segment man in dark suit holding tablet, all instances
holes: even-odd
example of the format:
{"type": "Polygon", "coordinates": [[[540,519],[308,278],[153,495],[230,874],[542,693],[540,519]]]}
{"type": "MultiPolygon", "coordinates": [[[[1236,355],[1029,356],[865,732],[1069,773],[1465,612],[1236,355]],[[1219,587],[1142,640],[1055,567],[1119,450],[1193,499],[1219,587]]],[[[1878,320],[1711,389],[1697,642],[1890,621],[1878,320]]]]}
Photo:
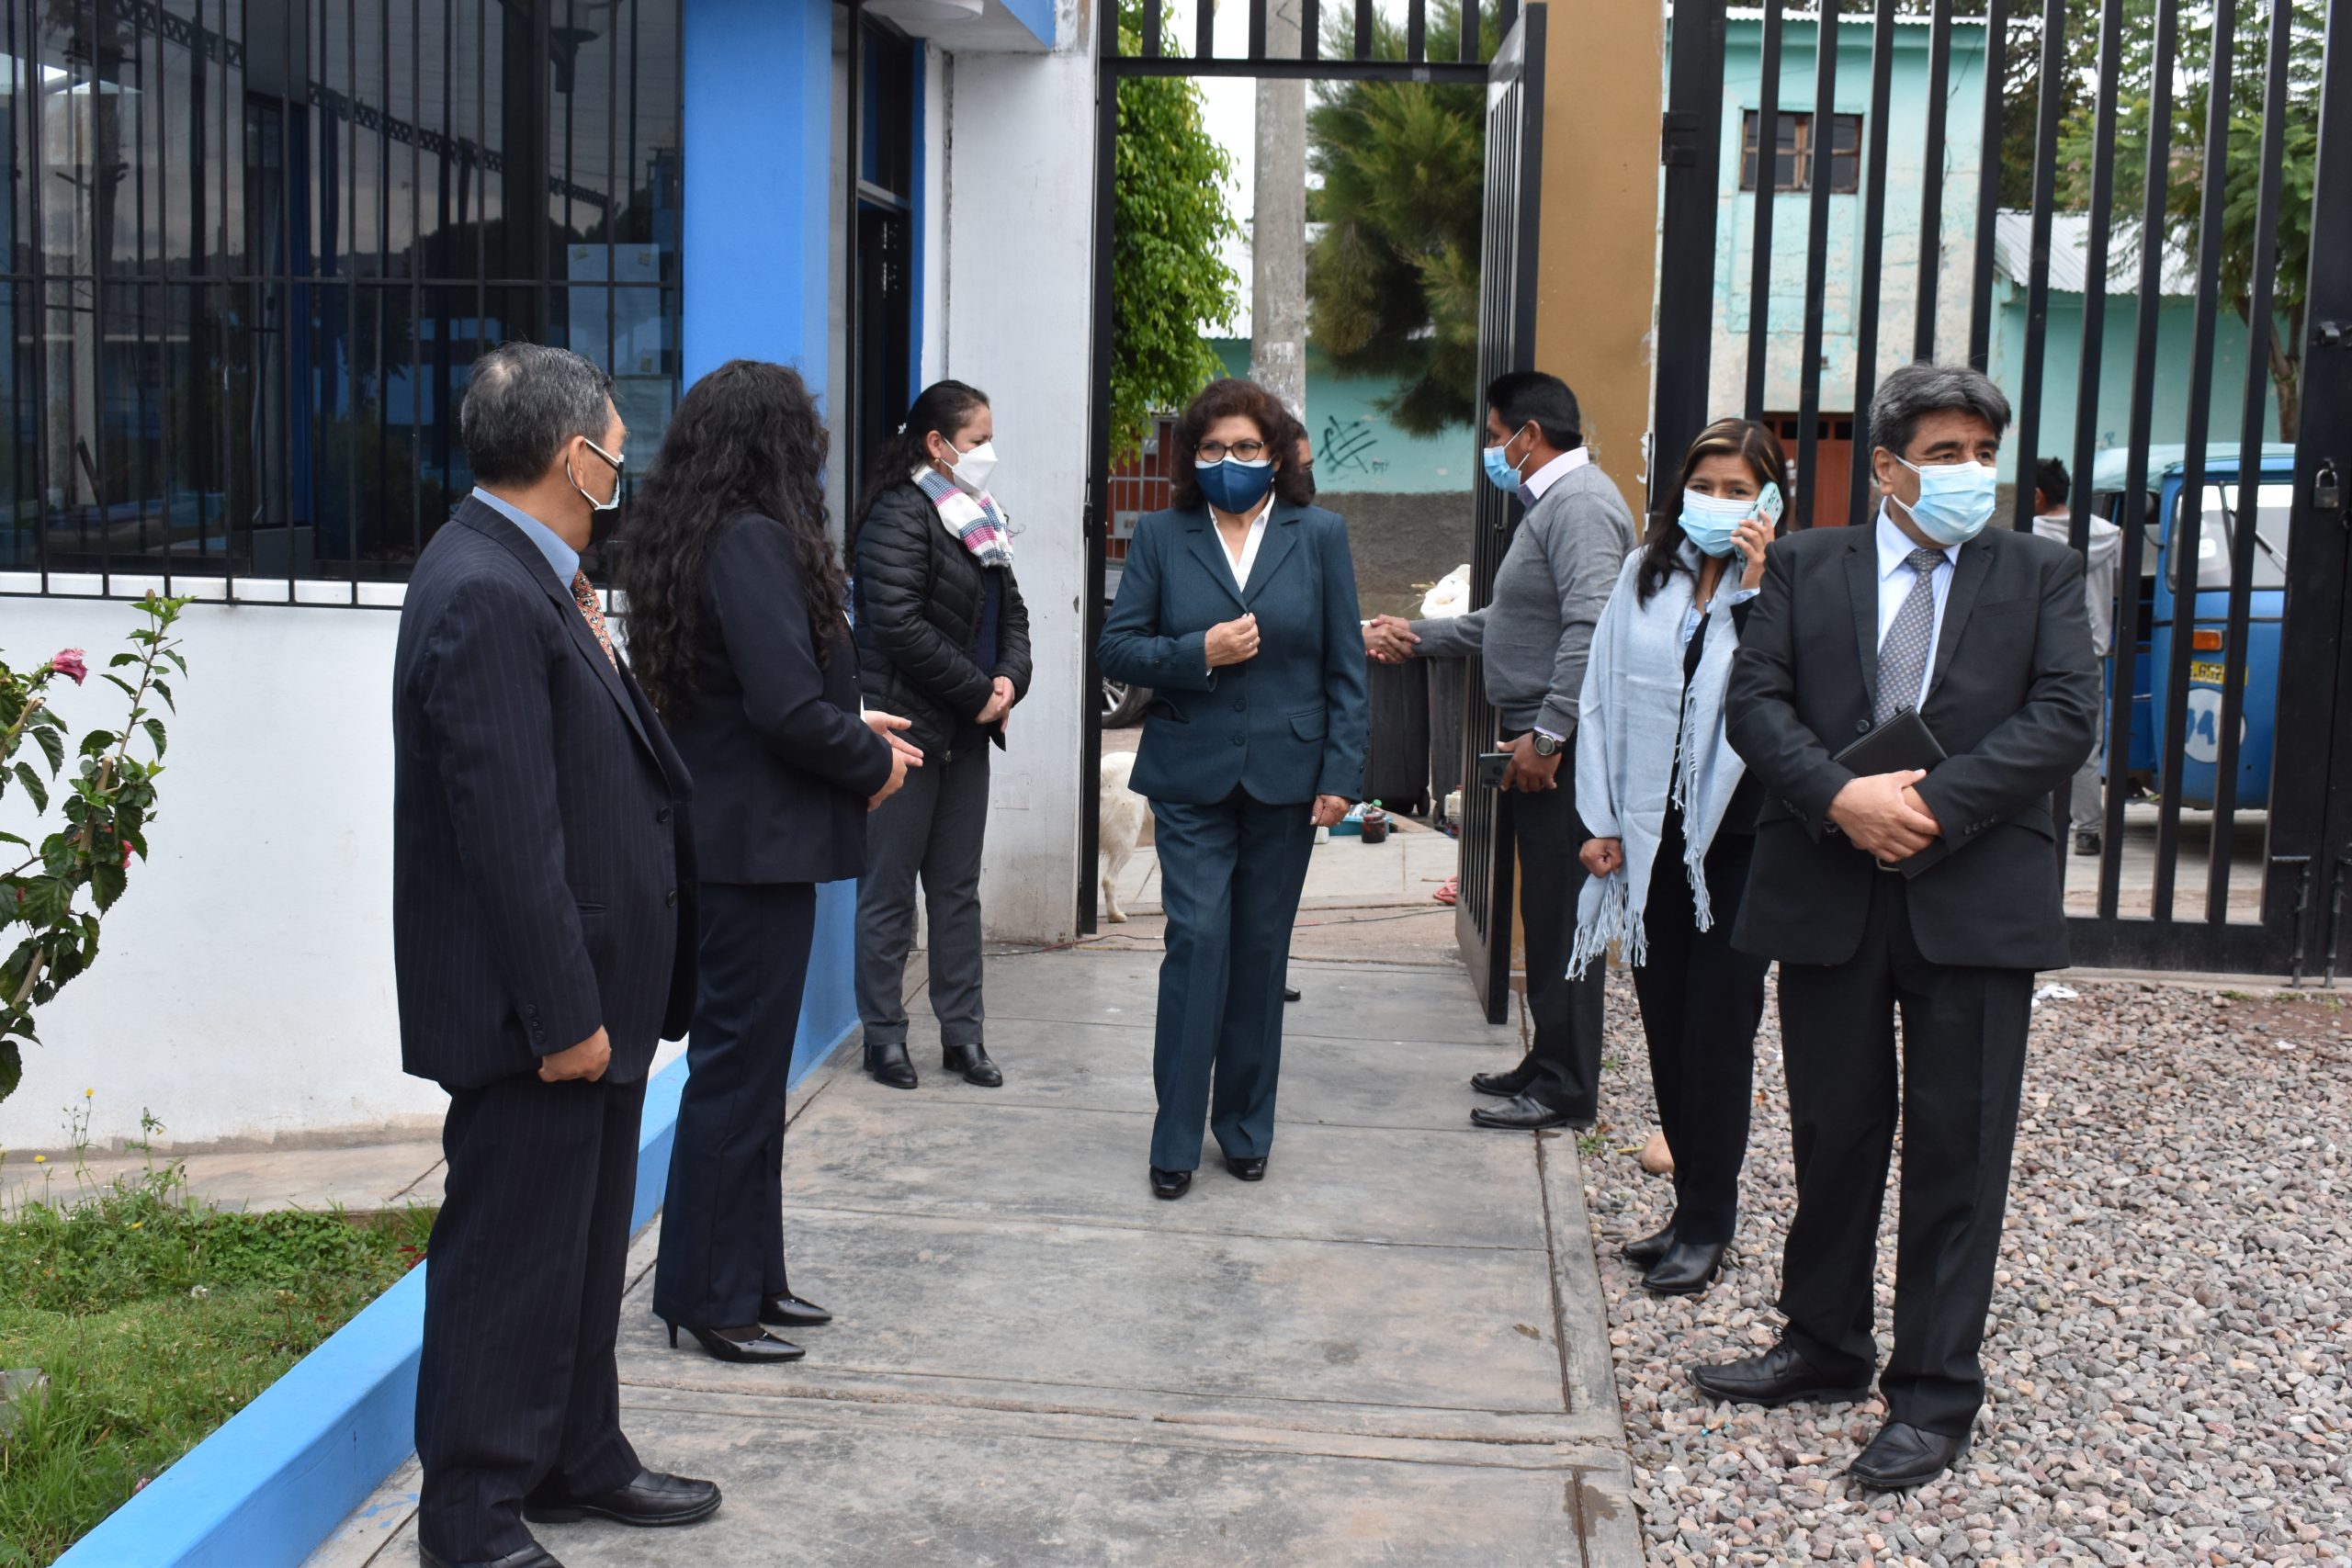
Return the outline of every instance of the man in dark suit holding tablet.
{"type": "Polygon", "coordinates": [[[1768,793],[1735,942],[1781,963],[1780,997],[1799,1199],[1782,1260],[1783,1337],[1766,1354],[1692,1371],[1710,1398],[1761,1404],[1862,1399],[1876,1371],[1872,1286],[1879,1215],[1897,1119],[1896,1012],[1902,1016],[1901,1122],[1905,1138],[1893,1350],[1881,1382],[1890,1419],[1850,1470],[1865,1486],[1900,1490],[1932,1479],[1963,1453],[1984,1393],[1979,1356],[2003,1221],[2035,971],[2068,962],[2057,840],[2048,807],[2091,747],[2100,687],[2087,632],[2080,557],[2029,532],[1989,530],[2007,400],[1978,371],[1921,364],[1893,372],[1875,395],[1869,421],[1882,507],[1871,525],[1795,534],[1774,545],[1729,684],[1727,733],[1768,793]]]}

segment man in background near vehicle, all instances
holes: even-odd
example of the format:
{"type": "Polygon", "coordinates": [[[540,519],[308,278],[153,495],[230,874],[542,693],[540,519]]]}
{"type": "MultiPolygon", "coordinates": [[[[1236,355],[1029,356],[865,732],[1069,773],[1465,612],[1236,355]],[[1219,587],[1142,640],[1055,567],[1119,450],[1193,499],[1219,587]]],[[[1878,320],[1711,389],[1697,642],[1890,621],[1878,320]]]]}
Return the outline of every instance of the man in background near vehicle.
{"type": "MultiPolygon", "coordinates": [[[[2121,538],[2121,528],[2094,514],[2089,518],[2086,547],[2086,596],[2095,657],[2100,661],[2102,682],[2099,726],[2095,732],[2093,749],[2071,782],[2070,814],[2075,855],[2095,857],[2101,852],[2104,813],[2101,782],[2104,759],[2107,666],[2116,614],[2121,538]]],[[[2045,458],[2037,469],[2033,531],[2043,537],[2072,545],[2072,521],[2067,505],[2071,486],[2067,470],[2057,458],[2045,458]]]]}

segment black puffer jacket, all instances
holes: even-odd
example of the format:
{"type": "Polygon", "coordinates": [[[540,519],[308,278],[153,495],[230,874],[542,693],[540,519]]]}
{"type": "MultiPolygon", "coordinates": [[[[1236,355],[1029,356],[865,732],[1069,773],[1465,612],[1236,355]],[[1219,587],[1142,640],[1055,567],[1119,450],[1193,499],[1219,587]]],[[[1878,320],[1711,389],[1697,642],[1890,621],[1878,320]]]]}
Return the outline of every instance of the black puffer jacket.
{"type": "MultiPolygon", "coordinates": [[[[1026,612],[1010,568],[1003,569],[995,667],[983,671],[975,659],[987,588],[982,566],[943,525],[936,508],[920,488],[909,481],[884,491],[859,528],[854,543],[854,617],[865,702],[869,707],[911,719],[908,739],[928,753],[945,754],[973,733],[972,719],[988,704],[994,677],[1007,678],[1020,697],[1027,693],[1033,669],[1026,612]]],[[[1003,745],[1002,726],[996,726],[991,739],[1003,745]]]]}

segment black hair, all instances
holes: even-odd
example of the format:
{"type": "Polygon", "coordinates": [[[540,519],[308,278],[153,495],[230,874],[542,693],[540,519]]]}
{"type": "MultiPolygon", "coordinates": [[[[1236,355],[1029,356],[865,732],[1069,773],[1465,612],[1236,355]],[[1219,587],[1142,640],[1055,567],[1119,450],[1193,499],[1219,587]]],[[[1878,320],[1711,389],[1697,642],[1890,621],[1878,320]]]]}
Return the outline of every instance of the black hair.
{"type": "Polygon", "coordinates": [[[525,343],[507,343],[487,352],[471,365],[459,414],[460,435],[474,479],[486,485],[528,485],[548,474],[563,446],[576,436],[601,443],[613,417],[610,375],[588,360],[565,349],[525,343]]]}
{"type": "Polygon", "coordinates": [[[1495,378],[1487,389],[1486,406],[1496,412],[1508,431],[1515,433],[1533,422],[1550,446],[1566,452],[1583,445],[1579,403],[1564,380],[1542,371],[1510,372],[1495,378]]]}
{"type": "Polygon", "coordinates": [[[1307,438],[1304,426],[1276,397],[1252,380],[1223,378],[1209,383],[1193,400],[1177,421],[1167,457],[1171,506],[1187,509],[1203,504],[1193,457],[1209,427],[1227,416],[1246,417],[1255,423],[1276,465],[1272,490],[1278,498],[1293,504],[1311,504],[1315,495],[1311,472],[1295,461],[1300,442],[1307,438]]]}
{"type": "Polygon", "coordinates": [[[627,641],[633,670],[658,712],[673,722],[691,705],[692,644],[712,544],[729,521],[750,513],[774,519],[791,536],[816,657],[825,663],[843,625],[844,579],[830,535],[823,487],[828,435],[820,414],[799,373],[785,365],[738,359],[711,371],[688,389],[671,418],[651,473],[632,496],[628,547],[620,555],[622,585],[627,592],[627,641]]]}
{"type": "MultiPolygon", "coordinates": [[[[1702,430],[1688,450],[1673,496],[1677,510],[1656,522],[1645,544],[1636,586],[1639,601],[1645,604],[1677,570],[1684,570],[1679,552],[1686,536],[1679,520],[1679,502],[1700,462],[1712,456],[1732,456],[1747,462],[1760,490],[1765,483],[1779,484],[1785,492],[1787,466],[1784,451],[1773,432],[1761,423],[1737,418],[1724,418],[1712,423],[1702,430]]],[[[1782,516],[1774,523],[1775,537],[1785,534],[1790,521],[1784,505],[1782,516]]]]}
{"type": "Polygon", "coordinates": [[[1907,454],[1921,418],[1940,412],[1968,412],[1981,417],[1997,437],[2005,432],[2012,415],[2009,401],[1994,382],[1983,373],[1966,366],[1943,366],[1923,361],[1894,369],[1881,383],[1871,401],[1869,415],[1870,437],[1874,446],[1886,448],[1900,458],[1907,454]]]}
{"type": "Polygon", "coordinates": [[[2064,505],[2067,500],[2071,487],[2069,475],[2064,464],[2054,457],[2042,459],[2037,467],[2035,480],[2035,489],[2052,504],[2064,505]]]}
{"type": "Polygon", "coordinates": [[[881,444],[866,479],[866,486],[853,513],[849,534],[851,542],[880,496],[894,486],[908,482],[910,475],[929,462],[928,435],[935,431],[952,445],[956,436],[971,424],[978,411],[991,406],[984,391],[957,380],[943,379],[922,389],[898,431],[881,444]]]}

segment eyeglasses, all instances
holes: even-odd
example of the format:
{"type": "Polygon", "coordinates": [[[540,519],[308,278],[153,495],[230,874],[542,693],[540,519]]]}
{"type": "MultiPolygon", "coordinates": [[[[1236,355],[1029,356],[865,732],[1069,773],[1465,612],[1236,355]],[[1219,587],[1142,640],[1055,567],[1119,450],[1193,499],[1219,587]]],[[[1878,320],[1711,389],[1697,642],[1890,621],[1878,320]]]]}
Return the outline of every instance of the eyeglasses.
{"type": "Polygon", "coordinates": [[[1203,442],[1195,447],[1196,459],[1210,463],[1221,462],[1228,456],[1245,463],[1253,463],[1264,457],[1269,449],[1265,442],[1259,440],[1247,440],[1230,445],[1217,442],[1203,442]]]}

